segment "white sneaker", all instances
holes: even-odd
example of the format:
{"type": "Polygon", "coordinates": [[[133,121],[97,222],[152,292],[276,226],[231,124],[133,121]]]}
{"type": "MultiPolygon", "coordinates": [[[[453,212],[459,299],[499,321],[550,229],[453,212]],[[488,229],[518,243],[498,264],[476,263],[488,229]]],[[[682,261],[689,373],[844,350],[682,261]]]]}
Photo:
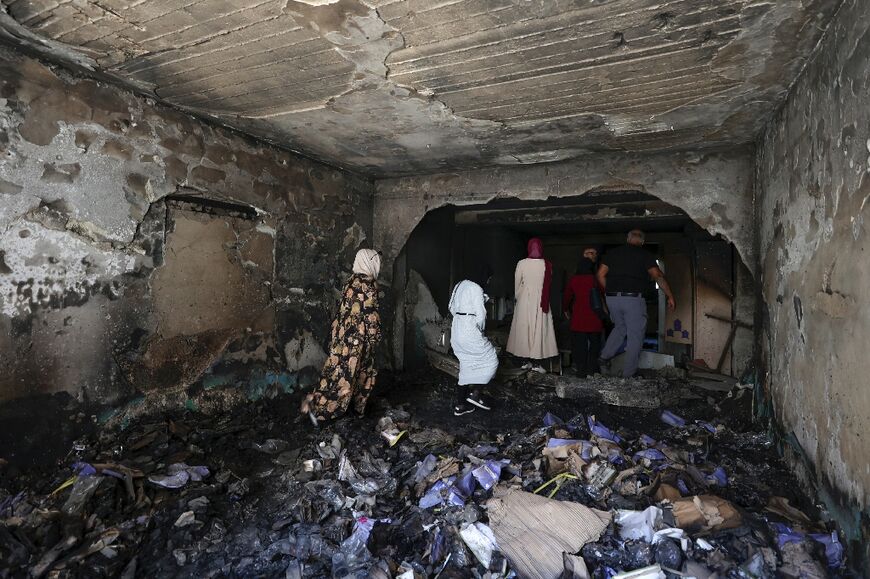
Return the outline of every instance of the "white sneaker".
{"type": "Polygon", "coordinates": [[[531,363],[529,362],[528,362],[521,366],[522,371],[523,370],[531,370],[533,367],[531,363]]]}
{"type": "Polygon", "coordinates": [[[535,366],[531,368],[531,371],[536,372],[541,374],[545,374],[548,372],[541,366],[535,366]]]}

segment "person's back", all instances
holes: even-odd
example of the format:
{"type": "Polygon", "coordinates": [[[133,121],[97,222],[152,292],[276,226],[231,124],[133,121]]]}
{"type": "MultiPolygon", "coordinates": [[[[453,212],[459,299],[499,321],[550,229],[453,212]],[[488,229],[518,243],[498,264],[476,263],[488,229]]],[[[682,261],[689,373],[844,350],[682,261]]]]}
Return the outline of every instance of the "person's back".
{"type": "Polygon", "coordinates": [[[601,352],[599,362],[601,366],[608,367],[610,359],[614,357],[625,340],[625,356],[623,368],[623,377],[631,377],[636,372],[646,327],[647,317],[647,306],[643,295],[651,286],[651,281],[655,281],[666,295],[668,308],[674,311],[675,301],[669,286],[653,255],[642,248],[645,238],[642,231],[635,229],[628,233],[626,245],[609,251],[604,257],[596,274],[599,284],[605,289],[607,305],[614,328],[601,352]]]}
{"type": "Polygon", "coordinates": [[[565,294],[563,308],[566,312],[570,311],[570,329],[574,332],[600,332],[604,329],[602,319],[592,310],[590,295],[593,290],[600,291],[599,286],[592,273],[574,274],[569,281],[565,294]]]}
{"type": "Polygon", "coordinates": [[[607,280],[607,293],[623,293],[642,294],[651,288],[649,269],[658,266],[655,257],[648,251],[639,246],[627,244],[608,251],[602,259],[602,263],[608,267],[607,280]]]}

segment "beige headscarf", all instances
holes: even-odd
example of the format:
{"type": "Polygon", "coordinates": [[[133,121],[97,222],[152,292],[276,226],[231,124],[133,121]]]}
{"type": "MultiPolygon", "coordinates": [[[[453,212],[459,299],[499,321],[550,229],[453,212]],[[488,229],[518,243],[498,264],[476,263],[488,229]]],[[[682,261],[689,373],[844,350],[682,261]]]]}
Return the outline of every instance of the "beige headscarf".
{"type": "Polygon", "coordinates": [[[374,279],[378,277],[381,265],[380,255],[374,250],[370,249],[360,249],[357,253],[353,265],[353,273],[366,275],[374,279]]]}

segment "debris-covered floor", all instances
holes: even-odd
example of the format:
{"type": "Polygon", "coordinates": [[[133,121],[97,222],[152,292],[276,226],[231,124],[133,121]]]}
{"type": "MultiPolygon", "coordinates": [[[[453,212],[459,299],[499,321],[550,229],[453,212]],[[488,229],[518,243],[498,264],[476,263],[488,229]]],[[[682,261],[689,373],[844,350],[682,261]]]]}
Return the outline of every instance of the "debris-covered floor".
{"type": "MultiPolygon", "coordinates": [[[[643,410],[605,405],[593,398],[558,399],[550,387],[519,380],[494,389],[498,408],[457,418],[452,415],[450,379],[432,371],[416,375],[385,375],[364,419],[346,418],[318,430],[297,415],[297,396],[280,396],[240,407],[230,415],[207,416],[190,412],[99,430],[80,438],[51,465],[26,468],[0,460],[0,577],[509,577],[608,577],[644,568],[630,577],[843,577],[843,549],[812,500],[802,494],[768,436],[751,423],[752,389],[711,392],[671,378],[664,386],[676,403],[664,409],[643,410]]],[[[71,420],[90,421],[67,408],[71,420]]]]}

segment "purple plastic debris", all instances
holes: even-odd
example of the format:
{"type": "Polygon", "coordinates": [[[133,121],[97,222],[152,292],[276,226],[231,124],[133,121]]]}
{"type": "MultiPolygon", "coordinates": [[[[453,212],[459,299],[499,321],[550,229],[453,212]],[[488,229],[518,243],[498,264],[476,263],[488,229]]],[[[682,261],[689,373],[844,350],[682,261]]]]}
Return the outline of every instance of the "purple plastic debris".
{"type": "Polygon", "coordinates": [[[475,479],[473,473],[470,471],[458,478],[454,484],[455,487],[460,496],[467,498],[471,496],[476,485],[475,479]]]}
{"type": "Polygon", "coordinates": [[[839,541],[836,531],[829,534],[825,533],[819,534],[810,534],[809,537],[825,546],[825,552],[828,563],[828,567],[834,569],[839,568],[843,565],[844,559],[844,546],[839,541]]]}
{"type": "Polygon", "coordinates": [[[545,427],[550,427],[564,424],[563,420],[557,416],[549,412],[545,414],[543,419],[543,423],[545,427]]]}
{"type": "Polygon", "coordinates": [[[645,434],[641,434],[640,441],[644,446],[648,447],[652,447],[656,445],[657,441],[649,436],[645,434]]]}
{"type": "Polygon", "coordinates": [[[73,471],[79,476],[84,477],[92,476],[96,474],[96,469],[91,464],[84,462],[75,462],[72,466],[73,471]]]}
{"type": "Polygon", "coordinates": [[[691,494],[685,482],[680,478],[678,478],[676,482],[677,487],[683,496],[691,494]]]}
{"type": "Polygon", "coordinates": [[[0,516],[6,516],[5,513],[8,513],[8,516],[12,516],[15,506],[20,502],[26,497],[25,491],[21,491],[14,496],[10,496],[0,502],[0,516]]]}
{"type": "Polygon", "coordinates": [[[119,479],[120,480],[125,480],[125,476],[119,472],[110,469],[104,468],[101,473],[101,474],[119,479]]]}
{"type": "Polygon", "coordinates": [[[710,423],[708,422],[698,420],[696,423],[708,431],[713,434],[715,434],[718,432],[716,427],[710,423]]]}
{"type": "Polygon", "coordinates": [[[706,476],[705,478],[708,484],[715,485],[721,487],[727,486],[728,482],[728,478],[724,468],[720,466],[715,469],[711,474],[706,476]]]}
{"type": "Polygon", "coordinates": [[[429,453],[421,462],[414,476],[414,481],[418,483],[425,479],[434,469],[437,463],[437,457],[429,453]]]}
{"type": "Polygon", "coordinates": [[[439,562],[445,554],[446,537],[440,528],[437,528],[434,535],[430,551],[430,558],[433,563],[439,562]]]}
{"type": "Polygon", "coordinates": [[[647,459],[653,461],[665,460],[666,456],[660,450],[656,449],[646,449],[633,454],[633,459],[636,463],[640,457],[642,459],[647,459]]]}
{"type": "Polygon", "coordinates": [[[206,466],[190,466],[184,463],[172,463],[167,469],[168,475],[152,475],[148,477],[149,481],[161,487],[175,489],[183,487],[190,481],[197,482],[210,475],[209,470],[206,466]]]}
{"type": "Polygon", "coordinates": [[[421,498],[419,502],[419,508],[427,509],[443,503],[443,499],[441,495],[441,491],[447,488],[447,484],[443,480],[438,480],[421,498]]]}
{"type": "Polygon", "coordinates": [[[806,534],[781,523],[774,522],[770,524],[776,534],[778,547],[781,549],[784,545],[795,542],[800,542],[809,539],[813,540],[825,546],[825,552],[829,568],[838,568],[843,565],[844,557],[844,546],[839,542],[837,532],[814,534],[806,534]]]}
{"type": "Polygon", "coordinates": [[[583,441],[572,439],[550,438],[547,443],[548,448],[570,445],[581,443],[583,441]]]}
{"type": "Polygon", "coordinates": [[[480,485],[486,490],[488,490],[495,486],[499,480],[503,463],[500,461],[488,461],[471,472],[480,485]]]}
{"type": "Polygon", "coordinates": [[[781,523],[769,523],[776,533],[778,547],[781,549],[784,545],[794,542],[800,542],[805,540],[806,536],[803,532],[797,531],[786,525],[781,523]]]}
{"type": "Polygon", "coordinates": [[[660,417],[663,422],[672,426],[679,427],[683,427],[686,425],[686,421],[681,417],[675,414],[668,410],[664,410],[660,417]]]}
{"type": "Polygon", "coordinates": [[[479,444],[474,447],[473,452],[477,457],[481,457],[489,455],[498,452],[500,448],[490,445],[483,444],[479,444]]]}
{"type": "Polygon", "coordinates": [[[611,441],[617,443],[622,443],[622,438],[602,424],[594,419],[590,416],[588,420],[589,427],[592,433],[597,436],[611,441]]]}
{"type": "Polygon", "coordinates": [[[465,500],[460,494],[456,487],[452,486],[448,490],[448,494],[446,502],[451,505],[461,507],[465,506],[465,500]]]}

